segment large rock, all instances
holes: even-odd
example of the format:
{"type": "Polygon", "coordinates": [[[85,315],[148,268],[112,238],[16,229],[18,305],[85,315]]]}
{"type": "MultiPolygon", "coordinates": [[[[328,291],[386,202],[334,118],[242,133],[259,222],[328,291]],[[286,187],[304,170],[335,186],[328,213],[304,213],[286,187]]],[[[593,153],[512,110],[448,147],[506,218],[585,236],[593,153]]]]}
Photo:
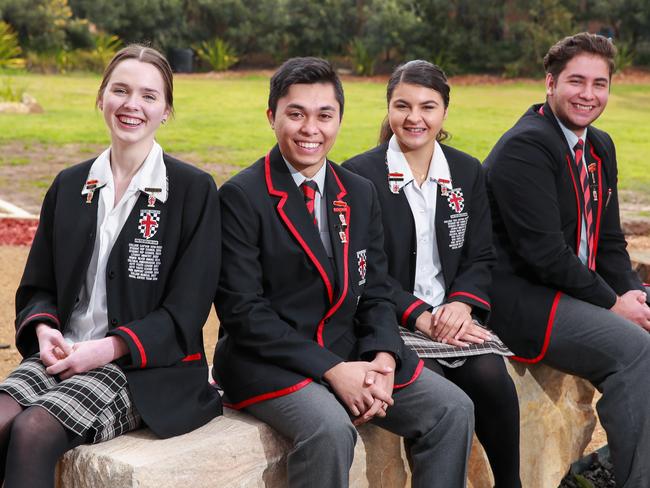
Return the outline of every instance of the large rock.
{"type": "MultiPolygon", "coordinates": [[[[567,375],[541,364],[529,365],[509,361],[508,368],[516,387],[519,397],[521,416],[521,476],[523,486],[527,488],[556,488],[572,463],[581,457],[590,440],[597,420],[592,405],[595,388],[588,382],[576,377],[567,375]]],[[[475,438],[470,467],[470,480],[472,488],[493,488],[493,484],[488,462],[483,450],[475,438]]]]}
{"type": "MultiPolygon", "coordinates": [[[[188,434],[165,440],[158,440],[147,430],[131,433],[103,444],[80,447],[66,454],[59,466],[59,487],[90,488],[159,488],[189,486],[193,488],[264,487],[286,487],[286,454],[289,443],[267,426],[248,415],[226,409],[225,415],[188,434]]],[[[519,393],[522,416],[522,481],[525,488],[556,488],[571,462],[580,457],[591,436],[596,421],[590,405],[594,390],[589,384],[540,365],[526,367],[515,364],[509,367],[519,393]]],[[[409,476],[402,444],[398,437],[371,425],[361,427],[351,474],[351,486],[396,488],[406,486],[409,476]]],[[[489,466],[481,447],[475,442],[470,464],[470,487],[475,488],[489,488],[493,486],[489,466]]]]}

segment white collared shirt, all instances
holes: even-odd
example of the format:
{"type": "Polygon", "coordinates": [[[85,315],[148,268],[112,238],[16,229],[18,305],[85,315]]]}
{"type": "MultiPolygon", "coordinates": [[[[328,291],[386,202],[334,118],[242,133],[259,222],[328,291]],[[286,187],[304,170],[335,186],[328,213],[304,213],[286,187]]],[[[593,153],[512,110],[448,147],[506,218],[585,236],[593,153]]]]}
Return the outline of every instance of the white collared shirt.
{"type": "Polygon", "coordinates": [[[317,191],[314,198],[314,212],[318,225],[319,235],[327,254],[329,258],[333,258],[332,248],[328,224],[328,219],[326,205],[322,204],[326,196],[325,191],[325,182],[327,166],[326,160],[317,173],[311,178],[307,178],[289,163],[285,158],[284,160],[290,173],[299,189],[303,182],[307,180],[315,181],[317,187],[317,191]]]}
{"type": "MultiPolygon", "coordinates": [[[[73,342],[78,342],[104,338],[108,329],[108,317],[106,287],[106,267],[111,250],[117,239],[141,192],[149,193],[151,189],[161,189],[153,193],[158,201],[165,202],[168,195],[167,180],[162,148],[154,141],[151,151],[132,179],[120,201],[114,207],[115,189],[110,160],[110,146],[92,164],[87,180],[97,180],[97,186],[92,197],[98,198],[96,235],[93,252],[86,276],[70,319],[70,325],[65,334],[65,338],[73,342]]],[[[84,186],[81,195],[87,195],[90,191],[84,186]]]]}
{"type": "Polygon", "coordinates": [[[436,237],[435,220],[438,185],[439,180],[451,181],[449,166],[441,147],[436,140],[427,178],[419,188],[407,161],[399,146],[396,136],[392,135],[386,154],[389,173],[402,173],[404,178],[399,184],[407,199],[413,215],[415,224],[417,252],[415,280],[413,294],[420,299],[434,307],[443,303],[445,296],[445,285],[436,237]]]}
{"type": "MultiPolygon", "coordinates": [[[[585,158],[587,148],[586,141],[588,128],[585,127],[583,135],[579,138],[575,133],[563,125],[561,121],[556,116],[556,119],[563,133],[568,144],[573,158],[575,159],[575,153],[574,148],[580,138],[582,139],[584,148],[583,153],[582,162],[585,166],[585,171],[587,164],[585,158]]],[[[587,263],[587,243],[586,220],[583,210],[581,212],[582,216],[581,231],[581,239],[578,252],[578,256],[581,262],[586,265],[587,263]]]]}

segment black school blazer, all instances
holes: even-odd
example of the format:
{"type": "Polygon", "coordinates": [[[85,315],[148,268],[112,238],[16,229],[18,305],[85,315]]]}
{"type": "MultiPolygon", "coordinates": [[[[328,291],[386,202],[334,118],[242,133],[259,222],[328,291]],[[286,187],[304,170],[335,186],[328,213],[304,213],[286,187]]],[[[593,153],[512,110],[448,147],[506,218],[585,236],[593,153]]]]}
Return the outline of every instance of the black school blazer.
{"type": "Polygon", "coordinates": [[[328,161],[325,182],[329,229],[333,254],[332,261],[328,258],[317,229],[308,213],[302,193],[295,183],[276,145],[268,155],[230,179],[220,189],[223,229],[223,264],[216,305],[224,334],[219,341],[215,352],[213,374],[225,392],[228,406],[239,409],[260,401],[292,393],[313,381],[322,382],[323,373],[343,360],[372,360],[377,351],[388,351],[395,355],[397,362],[395,388],[403,387],[415,380],[422,369],[422,361],[401,341],[386,279],[386,257],[383,250],[383,233],[376,193],[368,181],[328,161]]]}
{"type": "MultiPolygon", "coordinates": [[[[152,239],[145,240],[139,229],[140,213],[149,211],[146,194],[141,193],[111,251],[106,270],[109,334],[121,337],[129,347],[129,354],[115,361],[125,372],[135,405],[148,427],[159,437],[169,437],[193,430],[221,413],[220,397],[208,383],[208,370],[203,345],[202,330],[213,300],[220,267],[220,215],[217,191],[212,176],[164,154],[169,188],[168,200],[164,203],[156,201],[154,210],[160,210],[157,230],[152,239]],[[156,279],[129,278],[129,258],[138,259],[137,254],[146,251],[160,252],[156,279]]],[[[42,321],[65,332],[92,255],[97,225],[98,197],[88,204],[81,192],[94,159],[65,169],[56,177],[44,200],[39,224],[16,297],[16,344],[24,358],[39,351],[34,326],[42,321]]]]}
{"type": "MultiPolygon", "coordinates": [[[[435,221],[436,237],[446,288],[445,293],[446,301],[460,301],[470,305],[475,315],[485,322],[491,307],[488,293],[491,280],[491,269],[495,260],[491,237],[491,223],[483,172],[478,160],[463,152],[445,145],[440,145],[449,165],[453,188],[462,190],[463,208],[459,213],[446,197],[438,190],[435,221]]],[[[402,188],[397,194],[391,192],[388,183],[388,168],[386,162],[386,153],[388,146],[386,142],[343,163],[344,167],[370,180],[374,185],[379,196],[385,235],[384,247],[388,257],[390,281],[393,287],[393,294],[398,319],[402,326],[414,330],[417,317],[430,306],[413,295],[417,250],[415,224],[410,206],[402,188]]]]}
{"type": "Polygon", "coordinates": [[[595,222],[596,268],[594,272],[583,265],[576,254],[579,243],[584,204],[577,170],[569,147],[558,123],[548,104],[531,107],[510,130],[503,135],[486,159],[487,181],[498,261],[493,274],[493,310],[490,325],[523,362],[537,362],[543,358],[550,340],[556,308],[562,293],[604,308],[611,308],[617,296],[633,289],[645,290],[632,268],[620,224],[617,185],[617,164],[614,144],[608,134],[592,126],[588,127],[585,153],[590,163],[596,164],[597,200],[592,202],[595,222]]]}

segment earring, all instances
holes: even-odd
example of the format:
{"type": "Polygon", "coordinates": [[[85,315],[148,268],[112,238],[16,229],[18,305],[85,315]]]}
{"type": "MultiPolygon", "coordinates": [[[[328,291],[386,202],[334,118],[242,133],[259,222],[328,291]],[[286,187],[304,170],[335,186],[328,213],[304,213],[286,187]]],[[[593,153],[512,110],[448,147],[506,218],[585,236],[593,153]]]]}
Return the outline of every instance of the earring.
{"type": "Polygon", "coordinates": [[[163,118],[161,121],[161,124],[165,125],[164,124],[166,123],[167,119],[163,118]]]}

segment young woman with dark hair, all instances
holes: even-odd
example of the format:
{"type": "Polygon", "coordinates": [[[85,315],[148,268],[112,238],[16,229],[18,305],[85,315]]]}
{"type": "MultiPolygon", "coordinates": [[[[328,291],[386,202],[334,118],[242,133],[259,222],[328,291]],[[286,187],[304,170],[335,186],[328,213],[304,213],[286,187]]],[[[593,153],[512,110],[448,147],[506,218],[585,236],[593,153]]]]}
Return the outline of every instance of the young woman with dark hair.
{"type": "Polygon", "coordinates": [[[481,165],[474,157],[438,142],[449,137],[443,128],[449,103],[450,87],[442,70],[429,62],[417,60],[398,66],[387,85],[388,114],[382,126],[379,146],[349,160],[342,166],[371,180],[376,188],[381,206],[385,236],[384,247],[388,258],[390,279],[403,339],[424,360],[427,367],[446,377],[463,389],[474,402],[476,432],[489,458],[497,488],[519,488],[519,407],[514,385],[505,367],[503,356],[511,354],[497,337],[483,326],[490,311],[489,290],[491,270],[494,261],[489,210],[481,165]]]}

